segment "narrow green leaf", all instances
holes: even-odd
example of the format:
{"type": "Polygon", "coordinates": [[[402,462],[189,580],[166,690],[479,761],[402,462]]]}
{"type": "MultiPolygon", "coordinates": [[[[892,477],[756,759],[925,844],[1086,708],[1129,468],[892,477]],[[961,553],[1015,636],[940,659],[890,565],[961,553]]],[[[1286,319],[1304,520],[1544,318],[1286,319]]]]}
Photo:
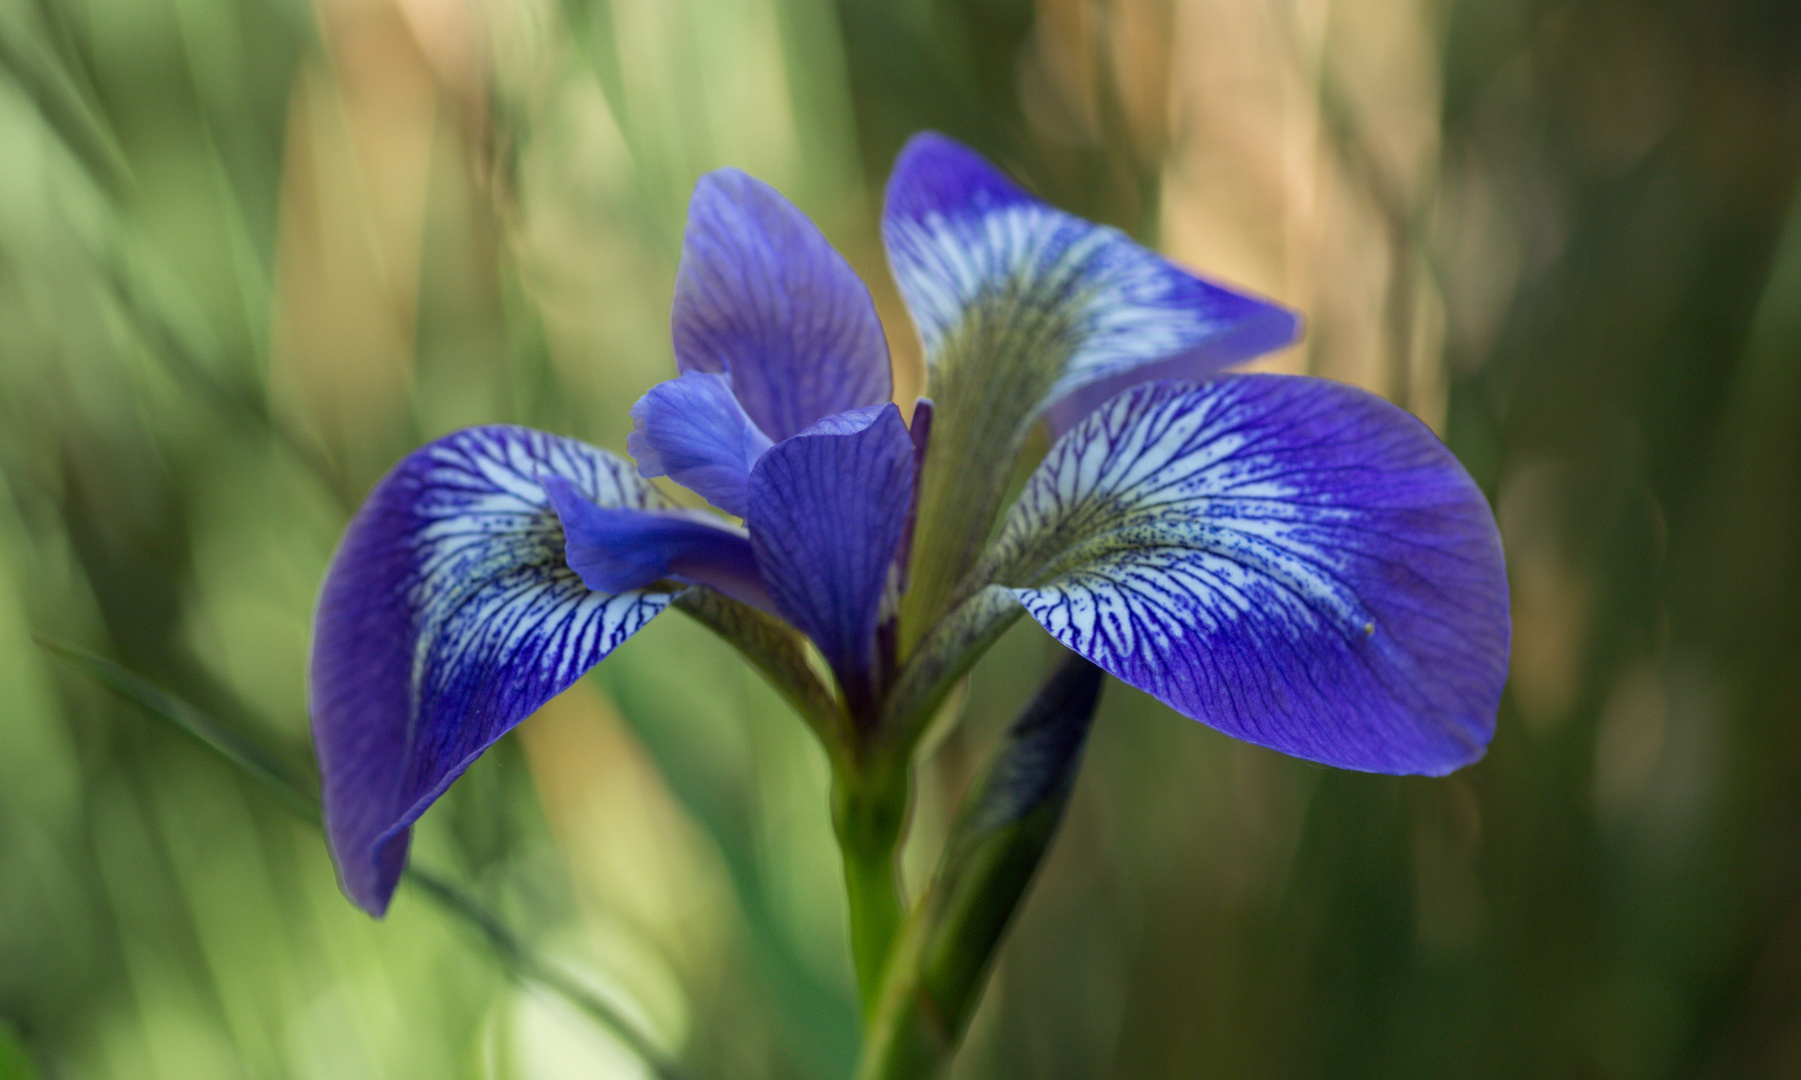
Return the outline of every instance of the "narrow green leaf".
{"type": "Polygon", "coordinates": [[[290,811],[315,824],[322,822],[316,784],[254,740],[111,661],[77,645],[37,632],[33,638],[44,648],[82,669],[116,694],[183,731],[216,752],[273,793],[290,811]]]}
{"type": "Polygon", "coordinates": [[[135,182],[128,161],[108,121],[52,49],[40,39],[42,35],[20,25],[18,17],[0,19],[0,67],[30,101],[47,126],[57,136],[101,187],[116,195],[130,189],[135,182]]]}

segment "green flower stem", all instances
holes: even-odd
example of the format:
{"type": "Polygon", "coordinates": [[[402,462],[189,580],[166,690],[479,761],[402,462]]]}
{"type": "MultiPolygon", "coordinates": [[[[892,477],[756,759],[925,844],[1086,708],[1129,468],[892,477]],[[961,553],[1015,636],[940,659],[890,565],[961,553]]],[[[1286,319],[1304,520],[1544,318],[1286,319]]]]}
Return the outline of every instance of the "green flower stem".
{"type": "Polygon", "coordinates": [[[843,764],[835,772],[832,797],[834,825],[843,860],[852,954],[865,1021],[872,1017],[891,949],[904,917],[897,871],[898,853],[910,795],[910,769],[885,768],[875,772],[843,764]]]}
{"type": "MultiPolygon", "coordinates": [[[[824,739],[833,765],[833,821],[843,860],[853,956],[865,1018],[872,1018],[888,960],[905,911],[897,876],[897,861],[911,796],[911,756],[916,742],[955,682],[1018,615],[1021,607],[1003,588],[985,589],[958,607],[926,637],[887,694],[879,714],[871,718],[854,748],[847,748],[843,739],[824,739]]],[[[845,731],[858,727],[846,721],[845,731]]]]}
{"type": "Polygon", "coordinates": [[[895,867],[909,797],[907,770],[890,757],[877,764],[867,761],[844,704],[817,676],[807,662],[804,641],[792,629],[707,587],[692,587],[677,594],[674,604],[736,646],[787,700],[814,730],[827,754],[833,770],[832,812],[843,865],[853,955],[864,1017],[870,1016],[887,956],[904,914],[895,867]]]}
{"type": "Polygon", "coordinates": [[[924,1080],[938,1075],[954,1056],[956,1044],[921,976],[927,936],[922,918],[910,919],[894,951],[894,969],[907,975],[886,981],[872,1021],[868,1024],[855,1080],[924,1080]]]}
{"type": "Polygon", "coordinates": [[[1083,658],[1070,657],[1014,723],[972,787],[946,845],[939,872],[893,946],[866,1033],[857,1080],[917,1080],[938,1075],[953,1056],[984,989],[1007,930],[1056,832],[1073,787],[1102,681],[1102,672],[1083,658]]]}

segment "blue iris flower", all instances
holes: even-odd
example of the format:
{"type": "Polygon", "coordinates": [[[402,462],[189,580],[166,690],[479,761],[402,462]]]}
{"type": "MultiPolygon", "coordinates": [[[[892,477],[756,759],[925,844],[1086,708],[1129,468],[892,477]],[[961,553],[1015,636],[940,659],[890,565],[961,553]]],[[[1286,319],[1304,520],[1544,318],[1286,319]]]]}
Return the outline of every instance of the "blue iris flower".
{"type": "MultiPolygon", "coordinates": [[[[1484,498],[1450,453],[1414,418],[1366,392],[1315,378],[1219,374],[1228,365],[1293,341],[1300,322],[1290,311],[1197,278],[1123,236],[1046,206],[961,144],[926,133],[905,147],[889,183],[883,226],[892,271],[924,344],[932,401],[921,400],[910,429],[893,403],[887,345],[868,290],[810,222],[766,184],[729,169],[701,179],[691,205],[671,318],[679,377],[655,387],[632,409],[631,462],[568,438],[508,425],[464,429],[414,451],[377,485],[350,525],[321,591],[310,674],[310,705],[331,847],[347,894],[370,913],[384,912],[403,868],[412,823],[484,749],[665,609],[682,590],[699,587],[777,618],[809,638],[835,677],[834,699],[853,732],[872,724],[910,659],[952,646],[975,651],[1022,609],[1058,640],[1124,681],[1230,735],[1312,761],[1378,772],[1442,774],[1480,757],[1491,735],[1509,647],[1508,597],[1498,537],[1484,498]],[[999,505],[1028,432],[1042,421],[1056,440],[1011,509],[999,505]],[[663,475],[699,494],[724,514],[680,509],[644,479],[663,475]]],[[[943,671],[965,671],[974,656],[935,661],[943,671]]]]}

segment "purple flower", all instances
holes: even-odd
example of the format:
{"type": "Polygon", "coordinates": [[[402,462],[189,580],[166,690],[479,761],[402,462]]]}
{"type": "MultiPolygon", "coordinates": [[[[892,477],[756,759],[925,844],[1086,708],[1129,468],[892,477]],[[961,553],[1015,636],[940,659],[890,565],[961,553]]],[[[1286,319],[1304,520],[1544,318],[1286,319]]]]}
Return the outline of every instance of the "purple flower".
{"type": "Polygon", "coordinates": [[[1108,672],[1231,735],[1312,761],[1380,772],[1443,774],[1482,755],[1508,661],[1508,606],[1500,546],[1484,497],[1450,454],[1417,419],[1360,390],[1304,377],[1218,376],[1225,366],[1293,340],[1300,326],[1292,312],[1197,278],[1124,237],[1038,202],[967,148],[928,133],[904,149],[889,186],[883,227],[893,271],[925,346],[932,395],[909,429],[892,403],[888,349],[868,291],[810,222],[767,185],[729,169],[703,177],[693,197],[671,319],[679,377],[651,389],[632,410],[631,463],[573,440],[512,426],[465,429],[418,449],[381,481],[353,520],[327,575],[317,615],[309,692],[330,843],[347,894],[380,915],[399,880],[412,823],[485,748],[668,606],[679,590],[699,585],[778,618],[810,639],[836,678],[835,704],[852,739],[878,721],[886,696],[953,613],[998,596],[1108,672]],[[1058,439],[1004,519],[999,503],[1027,433],[1042,420],[1058,439]],[[734,518],[675,508],[643,477],[679,482],[734,518]]]}

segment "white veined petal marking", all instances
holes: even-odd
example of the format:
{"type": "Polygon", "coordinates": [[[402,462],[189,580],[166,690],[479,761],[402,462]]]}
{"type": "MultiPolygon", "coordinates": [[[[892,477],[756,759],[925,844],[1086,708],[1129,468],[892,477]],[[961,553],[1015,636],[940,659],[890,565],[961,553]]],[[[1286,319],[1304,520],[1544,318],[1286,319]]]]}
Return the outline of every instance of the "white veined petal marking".
{"type": "Polygon", "coordinates": [[[1134,388],[1109,402],[1059,440],[1027,485],[974,579],[1006,586],[1054,637],[1125,681],[1230,734],[1314,761],[1373,771],[1443,773],[1479,757],[1488,740],[1506,671],[1509,631],[1507,588],[1498,535],[1483,495],[1446,449],[1416,419],[1363,391],[1313,378],[1250,375],[1204,383],[1158,382],[1134,388]]]}
{"type": "Polygon", "coordinates": [[[990,529],[1007,478],[1033,422],[1058,400],[1150,363],[1172,359],[1215,339],[1244,317],[1245,302],[1203,283],[1132,242],[1124,234],[1023,198],[954,210],[888,215],[884,227],[895,278],[920,333],[929,372],[928,390],[940,405],[934,419],[933,446],[921,477],[919,565],[915,566],[914,595],[903,607],[905,621],[924,626],[951,603],[969,563],[990,529]]]}
{"type": "Polygon", "coordinates": [[[1099,645],[1125,656],[1167,647],[1172,628],[1256,619],[1260,632],[1298,636],[1318,631],[1327,622],[1361,630],[1371,615],[1338,571],[1344,554],[1321,527],[1349,519],[1351,511],[1323,502],[1321,493],[1283,482],[1290,454],[1260,452],[1255,442],[1269,436],[1244,431],[1245,411],[1226,394],[1195,396],[1165,389],[1158,393],[1136,393],[1119,398],[1058,444],[1016,503],[990,562],[1002,583],[1019,586],[1029,611],[1075,637],[1078,652],[1099,645]]]}
{"type": "Polygon", "coordinates": [[[668,504],[623,459],[573,440],[514,427],[495,426],[461,430],[413,452],[378,484],[351,522],[326,575],[317,612],[309,684],[309,708],[321,772],[324,819],[342,883],[355,901],[373,914],[385,911],[402,869],[412,823],[481,752],[665,608],[670,596],[646,589],[613,594],[590,591],[567,563],[563,529],[543,484],[553,474],[601,506],[663,510],[668,504]]]}
{"type": "Polygon", "coordinates": [[[468,430],[432,445],[413,511],[421,523],[414,534],[416,570],[406,594],[416,621],[410,723],[420,716],[427,702],[461,696],[503,671],[537,686],[567,685],[668,606],[668,595],[637,590],[614,596],[591,592],[564,560],[562,530],[537,478],[547,472],[566,478],[598,505],[662,510],[670,505],[623,460],[572,440],[522,428],[488,427],[468,430]]]}
{"type": "Polygon", "coordinates": [[[1039,351],[1042,358],[1062,365],[1050,375],[1047,400],[1152,359],[1180,352],[1221,329],[1221,321],[1178,299],[1178,272],[1113,228],[1095,225],[1041,204],[1018,203],[973,215],[950,217],[938,212],[894,223],[890,238],[899,283],[920,331],[928,364],[935,365],[945,357],[947,342],[963,323],[991,305],[1005,303],[1056,315],[1073,350],[1060,357],[1052,350],[1039,351]]]}

